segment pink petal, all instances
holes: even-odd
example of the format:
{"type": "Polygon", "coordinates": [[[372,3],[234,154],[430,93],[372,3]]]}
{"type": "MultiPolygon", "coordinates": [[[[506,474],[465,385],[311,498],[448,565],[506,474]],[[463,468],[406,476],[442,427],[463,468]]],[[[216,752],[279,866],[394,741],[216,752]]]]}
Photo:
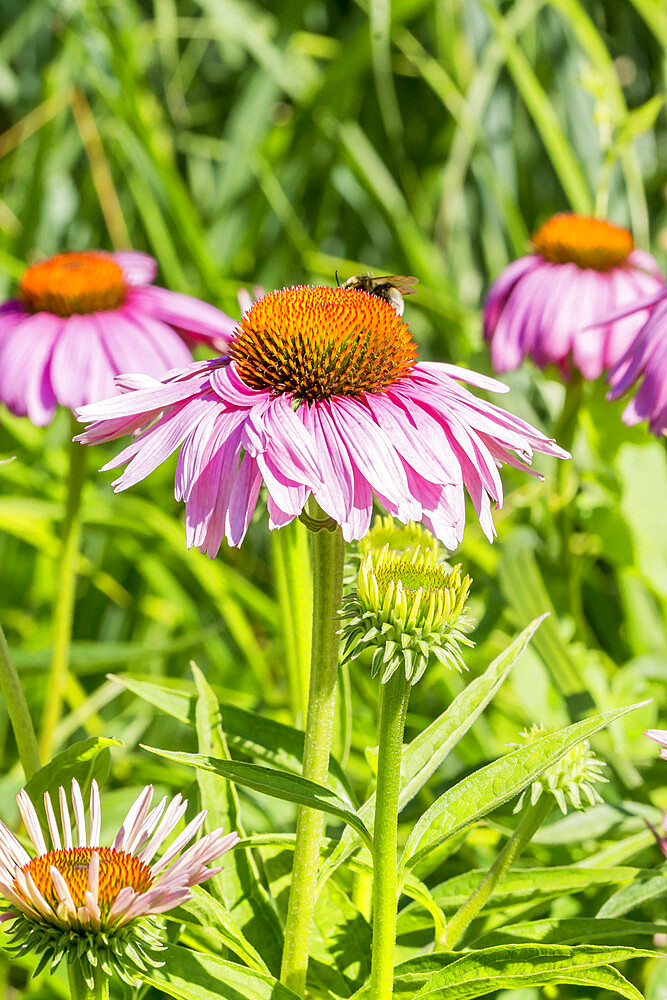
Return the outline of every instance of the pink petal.
{"type": "Polygon", "coordinates": [[[157,264],[153,257],[138,251],[126,250],[113,252],[112,257],[121,268],[125,279],[130,285],[139,286],[150,284],[157,275],[157,264]]]}

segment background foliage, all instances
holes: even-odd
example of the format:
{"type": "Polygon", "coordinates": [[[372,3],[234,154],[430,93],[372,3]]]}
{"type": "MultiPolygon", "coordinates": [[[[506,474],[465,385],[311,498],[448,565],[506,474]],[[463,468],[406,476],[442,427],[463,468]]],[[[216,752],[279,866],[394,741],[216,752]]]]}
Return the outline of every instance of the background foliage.
{"type": "MultiPolygon", "coordinates": [[[[490,370],[480,333],[479,303],[492,278],[526,247],[530,231],[555,210],[598,211],[633,229],[637,242],[666,261],[664,82],[667,12],[660,0],[598,2],[522,0],[499,6],[491,0],[305,1],[202,0],[5,2],[0,12],[0,290],[9,295],[26,262],[68,248],[135,246],[157,257],[162,285],[199,295],[237,315],[236,288],[341,279],[361,270],[418,275],[419,292],[405,312],[424,355],[490,370]]],[[[474,577],[472,610],[478,622],[469,666],[473,677],[539,612],[553,610],[494,701],[403,816],[409,822],[454,780],[502,753],[526,724],[564,725],[592,704],[601,712],[653,696],[653,704],[616,722],[595,744],[609,766],[604,805],[551,822],[541,830],[521,865],[572,872],[626,865],[652,870],[661,858],[642,820],[667,804],[663,767],[641,732],[664,711],[667,601],[666,468],[664,446],[640,427],[628,431],[620,422],[622,403],[605,403],[603,385],[587,387],[570,467],[559,471],[542,459],[545,485],[508,470],[506,505],[496,518],[499,540],[490,548],[472,519],[457,558],[474,577]]],[[[188,660],[194,656],[222,702],[291,723],[281,628],[264,513],[259,513],[241,552],[226,549],[215,561],[185,549],[181,510],[172,500],[173,467],[167,465],[128,495],[112,496],[109,474],[88,477],[69,710],[58,729],[59,746],[98,735],[118,739],[103,805],[111,828],[141,783],[198,794],[192,770],[145,754],[138,743],[197,750],[194,728],[133,695],[112,674],[193,692],[188,660]]],[[[17,458],[0,469],[0,613],[36,719],[44,692],[69,423],[64,413],[45,431],[1,412],[0,454],[17,458]]],[[[517,919],[586,917],[595,914],[617,886],[570,875],[560,884],[546,878],[539,899],[523,910],[520,876],[494,903],[479,935],[517,919]]],[[[357,663],[343,697],[336,752],[362,802],[373,779],[365,749],[374,743],[376,685],[357,663]]],[[[490,863],[514,822],[509,804],[422,877],[448,906],[460,903],[450,879],[490,863]]],[[[561,383],[527,366],[511,377],[510,409],[553,431],[564,396],[561,383]]],[[[411,739],[441,712],[466,681],[437,669],[415,689],[406,734],[411,739]]],[[[246,830],[268,834],[293,829],[293,807],[245,790],[240,801],[246,830]]],[[[0,708],[1,800],[4,820],[15,822],[12,794],[23,782],[7,718],[0,708]]],[[[59,975],[27,987],[21,963],[0,967],[0,996],[66,997],[59,975]]],[[[665,996],[667,980],[653,960],[634,960],[625,972],[652,1000],[665,996]]],[[[263,853],[268,875],[280,890],[290,858],[273,848],[263,853]]],[[[428,939],[427,922],[405,911],[404,944],[428,939]]],[[[634,921],[659,920],[665,899],[632,903],[634,921]]],[[[335,928],[328,927],[317,947],[323,965],[335,954],[335,928]]],[[[349,996],[355,975],[347,969],[330,987],[349,996]]],[[[592,996],[592,987],[560,986],[564,995],[592,996]]],[[[363,950],[334,966],[363,964],[363,950]]],[[[90,470],[102,464],[103,449],[94,450],[90,470]]],[[[650,938],[630,935],[628,943],[647,947],[650,938]]],[[[341,901],[340,926],[352,918],[341,901]]]]}

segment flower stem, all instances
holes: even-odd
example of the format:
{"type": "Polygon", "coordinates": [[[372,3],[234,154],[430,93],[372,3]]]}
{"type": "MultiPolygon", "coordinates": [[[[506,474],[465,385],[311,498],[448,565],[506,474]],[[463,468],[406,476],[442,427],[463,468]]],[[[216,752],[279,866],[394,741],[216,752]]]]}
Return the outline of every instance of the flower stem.
{"type": "Polygon", "coordinates": [[[18,752],[26,780],[30,779],[41,767],[39,750],[31,717],[18,674],[12,660],[4,632],[0,625],[0,687],[14,733],[18,752]]]}
{"type": "MultiPolygon", "coordinates": [[[[62,703],[67,683],[74,609],[77,571],[81,530],[80,505],[86,465],[86,448],[70,439],[69,448],[69,472],[66,504],[62,530],[62,539],[56,577],[57,589],[53,607],[53,644],[51,665],[46,690],[46,699],[41,722],[40,745],[42,759],[47,762],[51,758],[55,728],[59,720],[62,703]]],[[[72,415],[71,422],[71,436],[75,435],[80,429],[72,415]]]]}
{"type": "MultiPolygon", "coordinates": [[[[554,430],[554,437],[558,444],[566,450],[571,451],[577,427],[579,410],[582,402],[584,380],[580,373],[575,370],[566,384],[566,391],[562,409],[554,430]]],[[[557,467],[556,486],[558,494],[562,496],[567,480],[572,473],[571,462],[559,461],[557,467]]]]}
{"type": "Polygon", "coordinates": [[[373,941],[370,993],[371,1000],[388,1000],[392,997],[398,897],[397,865],[398,802],[404,727],[411,687],[403,671],[399,666],[387,682],[381,685],[378,750],[378,768],[374,834],[373,941]]]}
{"type": "MultiPolygon", "coordinates": [[[[321,784],[326,784],[333,731],[337,680],[339,639],[339,612],[342,600],[344,545],[340,526],[333,531],[317,531],[312,537],[313,581],[313,614],[310,682],[302,773],[304,777],[321,784]]],[[[316,899],[316,884],[324,820],[323,813],[301,806],[297,815],[296,839],[281,972],[281,981],[300,997],[305,991],[310,935],[316,899]]],[[[321,512],[312,504],[309,513],[312,517],[321,516],[321,512]]]]}
{"type": "Polygon", "coordinates": [[[92,970],[94,979],[92,987],[85,981],[80,961],[76,960],[67,966],[71,1000],[109,1000],[110,994],[110,977],[98,966],[92,970]]]}
{"type": "Polygon", "coordinates": [[[273,564],[285,645],[285,657],[294,725],[303,726],[307,711],[308,697],[308,681],[311,657],[312,587],[310,565],[310,555],[307,528],[296,518],[283,528],[271,532],[273,564]]]}
{"type": "Polygon", "coordinates": [[[448,923],[446,934],[446,947],[453,948],[499,884],[504,878],[510,868],[526,847],[551,810],[553,803],[550,794],[542,794],[536,804],[528,806],[523,813],[515,830],[495,860],[492,866],[448,923]]]}

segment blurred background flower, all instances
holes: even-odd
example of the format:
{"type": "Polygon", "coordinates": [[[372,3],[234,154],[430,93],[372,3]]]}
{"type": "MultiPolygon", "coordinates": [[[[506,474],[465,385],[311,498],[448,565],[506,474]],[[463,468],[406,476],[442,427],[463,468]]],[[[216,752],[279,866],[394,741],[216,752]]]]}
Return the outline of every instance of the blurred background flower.
{"type": "Polygon", "coordinates": [[[623,421],[630,426],[646,420],[653,434],[661,435],[667,432],[667,290],[663,290],[655,299],[649,317],[641,328],[637,336],[609,374],[609,381],[612,387],[608,397],[615,400],[641,381],[623,413],[623,421]]]}
{"type": "Polygon", "coordinates": [[[99,251],[62,253],[28,268],[19,282],[17,297],[0,306],[0,400],[15,414],[28,417],[37,426],[52,420],[57,404],[72,409],[114,393],[114,377],[124,372],[139,372],[156,377],[193,359],[187,343],[203,342],[220,354],[225,348],[236,322],[206,302],[152,285],[158,267],[152,257],[131,250],[111,254],[99,251]]]}
{"type": "Polygon", "coordinates": [[[606,323],[604,317],[627,311],[626,306],[643,302],[663,287],[663,280],[656,262],[650,254],[635,248],[630,232],[607,221],[571,214],[559,214],[544,223],[532,236],[533,253],[514,261],[496,280],[489,291],[484,308],[484,333],[491,346],[491,357],[494,369],[501,373],[518,367],[526,356],[542,367],[556,363],[566,379],[574,367],[586,380],[595,380],[621,359],[646,320],[647,310],[640,310],[606,323]]]}

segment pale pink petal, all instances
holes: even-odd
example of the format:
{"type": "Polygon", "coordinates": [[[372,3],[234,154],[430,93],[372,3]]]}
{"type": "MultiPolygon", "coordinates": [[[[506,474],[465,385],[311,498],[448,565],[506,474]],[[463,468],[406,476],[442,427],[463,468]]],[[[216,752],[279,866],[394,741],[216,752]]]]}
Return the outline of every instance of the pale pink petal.
{"type": "Polygon", "coordinates": [[[19,811],[29,836],[36,850],[39,855],[46,854],[48,850],[46,844],[38,817],[33,805],[26,792],[23,789],[16,797],[19,811]]]}
{"type": "Polygon", "coordinates": [[[131,285],[148,285],[155,279],[157,272],[157,262],[146,253],[130,250],[115,252],[111,255],[122,270],[126,282],[131,285]]]}
{"type": "Polygon", "coordinates": [[[230,340],[238,322],[210,304],[187,295],[155,286],[136,289],[133,296],[133,301],[139,303],[146,312],[186,333],[195,339],[207,342],[226,343],[230,340]]]}
{"type": "Polygon", "coordinates": [[[85,819],[85,809],[80,787],[77,781],[73,777],[72,782],[72,802],[74,811],[77,842],[77,846],[82,847],[87,846],[87,835],[85,819]]]}

